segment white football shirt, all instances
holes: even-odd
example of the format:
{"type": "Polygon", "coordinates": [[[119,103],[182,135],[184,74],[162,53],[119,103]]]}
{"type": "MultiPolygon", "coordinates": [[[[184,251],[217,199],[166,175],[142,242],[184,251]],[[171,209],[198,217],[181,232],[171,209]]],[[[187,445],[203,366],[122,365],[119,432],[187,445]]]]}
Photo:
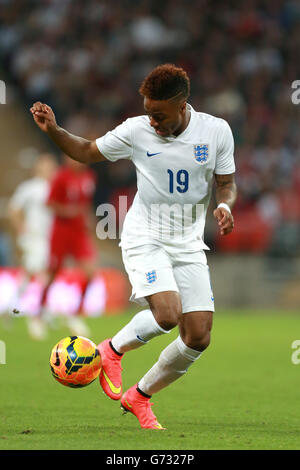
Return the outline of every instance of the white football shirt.
{"type": "Polygon", "coordinates": [[[188,104],[191,114],[189,124],[180,135],[164,137],[158,135],[150,125],[150,121],[147,115],[130,118],[96,141],[99,151],[109,160],[114,162],[120,159],[129,159],[135,164],[137,175],[137,191],[134,201],[125,218],[120,245],[125,249],[146,244],[165,244],[169,249],[182,250],[189,252],[197,252],[202,249],[208,249],[203,240],[203,235],[207,208],[210,200],[214,174],[231,174],[235,172],[233,135],[228,124],[225,120],[203,113],[197,112],[188,104]]]}

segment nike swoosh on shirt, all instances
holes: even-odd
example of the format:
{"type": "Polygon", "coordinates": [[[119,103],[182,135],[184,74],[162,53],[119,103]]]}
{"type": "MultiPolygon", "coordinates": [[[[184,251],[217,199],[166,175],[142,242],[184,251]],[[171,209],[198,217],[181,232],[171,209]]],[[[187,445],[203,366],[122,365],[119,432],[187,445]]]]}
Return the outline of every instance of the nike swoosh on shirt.
{"type": "Polygon", "coordinates": [[[157,155],[163,153],[161,152],[153,153],[149,153],[147,150],[147,156],[150,157],[157,155]]]}
{"type": "Polygon", "coordinates": [[[114,386],[114,385],[109,378],[103,369],[102,370],[103,374],[109,386],[109,387],[113,393],[118,394],[121,392],[121,387],[118,387],[118,388],[114,386]]]}

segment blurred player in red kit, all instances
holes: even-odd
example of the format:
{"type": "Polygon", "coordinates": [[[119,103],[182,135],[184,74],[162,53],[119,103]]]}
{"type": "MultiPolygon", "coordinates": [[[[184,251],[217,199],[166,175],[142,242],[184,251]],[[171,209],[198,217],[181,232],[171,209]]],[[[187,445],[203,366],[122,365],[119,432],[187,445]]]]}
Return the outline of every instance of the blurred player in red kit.
{"type": "MultiPolygon", "coordinates": [[[[64,155],[64,164],[57,172],[52,182],[47,202],[54,215],[50,238],[49,261],[49,286],[52,281],[59,270],[64,265],[65,261],[69,258],[85,273],[87,280],[90,280],[96,268],[96,258],[97,254],[93,239],[90,233],[92,225],[92,215],[91,211],[92,199],[94,193],[96,180],[94,172],[85,165],[75,161],[64,155]]],[[[69,326],[74,334],[88,334],[87,328],[78,317],[69,317],[69,326]]],[[[47,293],[47,288],[44,294],[44,301],[47,293]]]]}
{"type": "Polygon", "coordinates": [[[48,199],[48,204],[54,213],[54,218],[50,240],[50,267],[53,272],[57,271],[62,265],[65,259],[68,255],[73,257],[77,264],[86,272],[89,277],[94,272],[96,252],[93,241],[89,233],[90,213],[90,208],[95,187],[95,177],[93,172],[84,165],[65,156],[65,164],[57,173],[52,182],[48,199]]]}

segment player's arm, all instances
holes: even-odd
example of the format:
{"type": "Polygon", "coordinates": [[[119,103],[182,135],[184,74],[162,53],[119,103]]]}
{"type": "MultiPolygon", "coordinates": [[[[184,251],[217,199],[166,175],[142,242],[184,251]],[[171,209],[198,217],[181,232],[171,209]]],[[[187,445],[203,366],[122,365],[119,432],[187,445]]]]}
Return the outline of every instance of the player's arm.
{"type": "Polygon", "coordinates": [[[75,160],[87,164],[93,163],[106,160],[106,158],[100,152],[95,141],[90,141],[81,137],[75,136],[57,125],[53,110],[47,105],[36,101],[30,109],[35,122],[42,131],[46,133],[59,148],[66,154],[75,160]]]}
{"type": "Polygon", "coordinates": [[[215,174],[216,188],[216,198],[217,206],[223,203],[229,207],[227,208],[223,206],[215,208],[213,213],[215,218],[217,219],[220,230],[221,235],[226,235],[232,232],[234,225],[234,220],[230,210],[233,208],[237,195],[237,191],[234,174],[223,175],[215,174]]]}

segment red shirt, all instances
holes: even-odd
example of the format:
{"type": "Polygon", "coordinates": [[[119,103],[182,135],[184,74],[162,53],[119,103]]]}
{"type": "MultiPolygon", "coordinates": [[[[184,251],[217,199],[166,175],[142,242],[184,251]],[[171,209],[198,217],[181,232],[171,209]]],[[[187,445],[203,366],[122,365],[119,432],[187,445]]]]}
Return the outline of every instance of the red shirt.
{"type": "Polygon", "coordinates": [[[61,228],[67,229],[68,228],[72,231],[85,230],[86,224],[85,215],[91,206],[92,198],[95,188],[95,176],[93,171],[89,169],[86,169],[82,171],[75,171],[71,168],[67,166],[63,166],[56,174],[51,184],[48,199],[48,203],[55,202],[69,207],[75,205],[83,207],[81,213],[72,217],[64,217],[54,214],[53,230],[61,228]]]}

